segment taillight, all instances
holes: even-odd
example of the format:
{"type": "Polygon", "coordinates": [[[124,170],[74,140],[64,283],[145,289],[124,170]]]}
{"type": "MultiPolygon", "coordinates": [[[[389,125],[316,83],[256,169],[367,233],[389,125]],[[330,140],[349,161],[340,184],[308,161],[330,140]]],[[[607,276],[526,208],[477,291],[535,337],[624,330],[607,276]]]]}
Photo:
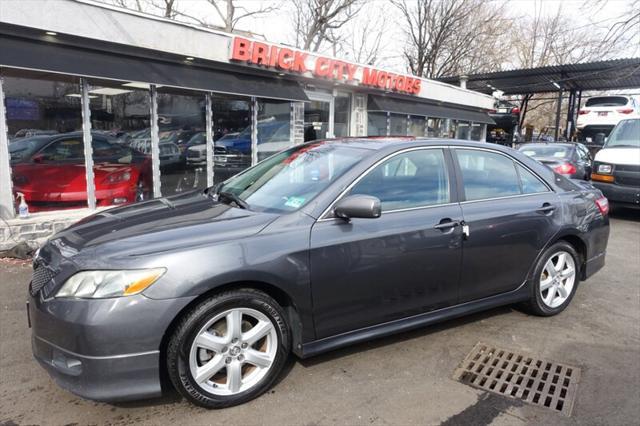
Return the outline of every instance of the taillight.
{"type": "Polygon", "coordinates": [[[622,109],[618,109],[617,112],[623,114],[630,114],[634,112],[634,109],[632,108],[624,108],[622,109]]]}
{"type": "Polygon", "coordinates": [[[578,114],[580,115],[584,115],[589,113],[591,111],[587,109],[582,109],[580,110],[579,110],[578,114]]]}
{"type": "Polygon", "coordinates": [[[495,114],[497,111],[495,109],[491,109],[487,112],[490,114],[495,114]]]}
{"type": "Polygon", "coordinates": [[[559,174],[566,174],[570,175],[575,173],[576,171],[576,167],[569,163],[564,163],[554,167],[554,171],[558,173],[559,174]]]}
{"type": "Polygon", "coordinates": [[[606,197],[602,197],[594,201],[603,216],[607,215],[609,212],[609,203],[607,198],[606,197]]]}
{"type": "Polygon", "coordinates": [[[511,109],[511,113],[514,114],[518,114],[520,113],[520,109],[517,107],[515,107],[511,109]]]}

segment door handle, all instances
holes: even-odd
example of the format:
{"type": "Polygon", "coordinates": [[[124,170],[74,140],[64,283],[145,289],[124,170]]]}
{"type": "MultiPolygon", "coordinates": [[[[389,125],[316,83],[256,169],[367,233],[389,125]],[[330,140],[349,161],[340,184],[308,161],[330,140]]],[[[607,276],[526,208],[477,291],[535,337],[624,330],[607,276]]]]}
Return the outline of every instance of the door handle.
{"type": "Polygon", "coordinates": [[[543,206],[535,210],[540,213],[547,214],[552,213],[556,208],[556,207],[548,203],[544,203],[543,206]]]}
{"type": "Polygon", "coordinates": [[[453,221],[449,219],[442,219],[438,224],[434,225],[434,229],[445,230],[456,227],[460,225],[460,221],[453,221]]]}

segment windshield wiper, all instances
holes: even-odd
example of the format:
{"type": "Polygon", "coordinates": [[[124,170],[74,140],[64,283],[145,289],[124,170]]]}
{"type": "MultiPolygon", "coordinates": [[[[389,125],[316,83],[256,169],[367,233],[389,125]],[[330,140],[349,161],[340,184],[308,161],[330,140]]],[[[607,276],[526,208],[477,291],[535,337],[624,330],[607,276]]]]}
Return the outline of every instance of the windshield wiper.
{"type": "Polygon", "coordinates": [[[244,209],[249,209],[249,204],[247,203],[243,200],[237,195],[231,192],[222,191],[217,193],[218,199],[219,200],[221,200],[221,198],[227,199],[228,201],[232,202],[238,207],[244,209]]]}

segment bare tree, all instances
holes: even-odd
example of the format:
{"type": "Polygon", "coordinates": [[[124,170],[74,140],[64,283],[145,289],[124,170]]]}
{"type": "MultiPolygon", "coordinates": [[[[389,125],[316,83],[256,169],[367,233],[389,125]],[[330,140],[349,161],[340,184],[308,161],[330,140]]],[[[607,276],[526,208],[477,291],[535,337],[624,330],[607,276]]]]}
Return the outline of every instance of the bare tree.
{"type": "Polygon", "coordinates": [[[360,10],[363,4],[361,0],[292,0],[291,3],[293,7],[293,18],[295,38],[295,45],[300,48],[317,52],[325,42],[335,43],[338,41],[336,37],[336,31],[352,20],[360,10]]]}
{"type": "Polygon", "coordinates": [[[393,4],[398,8],[402,16],[401,26],[405,28],[406,44],[404,55],[409,69],[413,74],[430,78],[474,72],[491,71],[500,68],[500,60],[493,53],[498,52],[498,39],[509,30],[509,22],[504,13],[504,4],[482,0],[420,0],[409,2],[405,0],[392,0],[393,4]]]}
{"type": "Polygon", "coordinates": [[[387,17],[376,10],[375,13],[367,13],[363,10],[350,24],[338,30],[331,31],[330,39],[334,40],[333,51],[333,56],[342,56],[355,62],[371,65],[376,65],[385,59],[384,52],[387,51],[389,38],[384,37],[388,30],[387,17]]]}
{"type": "Polygon", "coordinates": [[[278,7],[273,5],[261,6],[258,8],[250,10],[243,6],[238,6],[236,0],[207,0],[208,3],[212,5],[218,17],[223,23],[225,31],[230,32],[234,31],[239,22],[247,17],[263,15],[276,11],[278,7]]]}

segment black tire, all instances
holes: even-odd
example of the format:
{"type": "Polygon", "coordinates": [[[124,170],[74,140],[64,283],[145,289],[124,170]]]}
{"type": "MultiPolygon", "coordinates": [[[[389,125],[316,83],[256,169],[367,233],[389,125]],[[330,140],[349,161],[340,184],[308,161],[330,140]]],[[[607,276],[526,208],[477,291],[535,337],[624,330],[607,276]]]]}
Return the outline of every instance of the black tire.
{"type": "Polygon", "coordinates": [[[535,315],[542,316],[553,316],[563,311],[570,303],[575,294],[579,284],[580,270],[580,257],[573,246],[567,242],[560,241],[547,248],[537,262],[531,279],[530,292],[530,299],[525,305],[526,310],[535,315]],[[540,290],[541,276],[544,268],[547,262],[560,251],[568,253],[573,259],[575,267],[575,279],[572,289],[567,298],[561,305],[553,308],[547,305],[543,300],[540,290]]]}
{"type": "Polygon", "coordinates": [[[284,366],[290,350],[291,340],[289,329],[284,312],[275,300],[266,294],[258,290],[245,288],[225,292],[214,295],[202,301],[187,313],[178,323],[169,341],[167,349],[167,370],[172,383],[179,393],[194,404],[207,408],[222,408],[241,404],[257,397],[269,389],[277,378],[284,366]],[[189,354],[191,346],[199,331],[215,316],[227,310],[235,308],[247,308],[255,310],[265,315],[271,322],[277,332],[278,342],[275,358],[265,376],[251,388],[233,395],[218,395],[208,392],[195,381],[189,367],[189,354]]]}

